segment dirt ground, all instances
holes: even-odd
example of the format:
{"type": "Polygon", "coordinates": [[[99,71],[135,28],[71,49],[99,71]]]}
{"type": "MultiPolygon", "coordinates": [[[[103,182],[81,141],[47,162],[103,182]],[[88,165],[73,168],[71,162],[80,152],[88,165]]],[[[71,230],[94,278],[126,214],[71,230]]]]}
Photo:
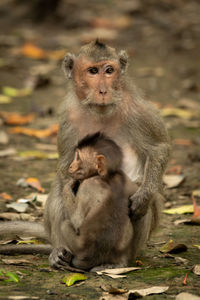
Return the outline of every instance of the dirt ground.
{"type": "MultiPolygon", "coordinates": [[[[19,125],[6,122],[5,112],[13,112],[27,115],[34,113],[36,117],[32,123],[20,126],[43,130],[56,124],[58,107],[65,95],[65,80],[61,66],[63,52],[77,52],[81,45],[97,37],[118,49],[126,49],[130,57],[129,72],[134,81],[143,92],[147,100],[155,103],[160,109],[163,115],[166,107],[177,109],[175,113],[169,114],[164,117],[172,142],[172,152],[167,171],[168,174],[183,175],[184,181],[176,187],[165,189],[165,208],[173,208],[178,206],[192,204],[192,194],[200,189],[200,123],[199,118],[200,102],[200,6],[199,1],[173,0],[132,0],[119,1],[115,0],[80,1],[62,0],[56,12],[51,10],[45,19],[43,15],[39,21],[36,17],[33,5],[36,1],[19,1],[3,0],[0,4],[0,80],[3,95],[5,86],[22,89],[32,86],[32,92],[26,96],[10,97],[10,103],[4,103],[0,100],[0,193],[8,193],[13,200],[0,198],[0,220],[10,220],[18,217],[42,221],[42,208],[36,205],[29,205],[25,215],[5,206],[21,198],[27,198],[30,193],[34,191],[31,187],[23,187],[15,183],[21,178],[37,177],[47,195],[55,174],[57,161],[40,153],[54,153],[56,158],[56,138],[55,134],[42,138],[11,133],[10,130],[19,125]],[[1,155],[1,151],[9,148],[15,149],[13,154],[1,155]],[[23,49],[30,44],[38,47],[42,52],[38,53],[36,49],[31,48],[27,52],[23,49]],[[4,132],[9,140],[3,141],[1,132],[4,132]],[[10,216],[1,213],[12,213],[10,216]],[[32,155],[26,153],[32,150],[32,155]]],[[[81,284],[68,287],[59,282],[67,272],[52,271],[48,266],[47,256],[16,256],[28,260],[21,265],[5,263],[2,259],[17,258],[8,256],[0,256],[0,269],[17,273],[20,279],[18,283],[8,282],[0,278],[0,299],[16,299],[14,296],[25,296],[19,299],[99,299],[103,292],[101,287],[110,286],[126,289],[134,289],[164,285],[170,288],[162,295],[145,296],[144,299],[173,299],[181,292],[188,292],[200,296],[200,277],[192,272],[192,267],[200,262],[200,250],[193,245],[200,245],[200,225],[173,224],[176,220],[190,219],[191,215],[163,215],[160,226],[138,259],[143,262],[140,270],[129,273],[126,278],[112,279],[106,276],[87,274],[88,280],[81,284]],[[188,247],[187,251],[176,254],[171,257],[158,252],[162,245],[171,239],[180,244],[184,244],[188,247]],[[174,257],[187,259],[184,263],[174,257]],[[187,273],[187,281],[183,282],[187,273]]],[[[196,202],[200,207],[200,197],[196,196],[196,202]]]]}

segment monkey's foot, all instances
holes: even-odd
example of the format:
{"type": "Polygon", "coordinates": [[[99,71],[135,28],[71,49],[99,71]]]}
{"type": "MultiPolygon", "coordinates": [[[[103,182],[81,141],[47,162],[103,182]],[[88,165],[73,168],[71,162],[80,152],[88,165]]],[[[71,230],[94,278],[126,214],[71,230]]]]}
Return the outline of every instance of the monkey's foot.
{"type": "Polygon", "coordinates": [[[68,270],[72,272],[85,272],[82,270],[78,269],[71,266],[70,267],[71,260],[72,262],[73,255],[68,251],[65,248],[61,247],[59,248],[54,248],[49,257],[49,260],[50,266],[56,269],[64,270],[68,270]]]}

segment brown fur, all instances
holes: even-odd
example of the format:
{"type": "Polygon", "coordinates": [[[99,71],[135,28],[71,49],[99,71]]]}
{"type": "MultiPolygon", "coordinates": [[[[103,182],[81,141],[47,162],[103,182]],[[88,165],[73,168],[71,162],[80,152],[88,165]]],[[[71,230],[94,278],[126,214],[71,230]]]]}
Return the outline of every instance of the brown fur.
{"type": "Polygon", "coordinates": [[[62,236],[61,229],[69,220],[68,213],[65,208],[63,197],[63,187],[69,179],[67,171],[73,159],[75,146],[85,135],[99,131],[103,132],[118,144],[121,148],[124,156],[122,168],[132,181],[142,180],[141,186],[131,198],[132,222],[134,228],[133,255],[137,255],[140,249],[146,242],[159,217],[160,207],[162,200],[162,178],[169,156],[169,139],[164,125],[156,109],[148,102],[144,100],[139,96],[135,87],[126,76],[127,58],[125,51],[117,52],[113,49],[94,42],[82,48],[78,56],[67,54],[63,64],[66,76],[68,78],[66,99],[61,107],[60,122],[58,137],[58,149],[60,157],[58,164],[57,174],[49,195],[45,211],[45,228],[48,238],[54,249],[50,258],[50,265],[62,256],[66,257],[58,249],[63,248],[69,250],[66,242],[68,234],[62,236]],[[96,66],[101,72],[92,77],[87,69],[96,66]],[[111,65],[115,71],[112,75],[105,74],[105,68],[111,65]]]}

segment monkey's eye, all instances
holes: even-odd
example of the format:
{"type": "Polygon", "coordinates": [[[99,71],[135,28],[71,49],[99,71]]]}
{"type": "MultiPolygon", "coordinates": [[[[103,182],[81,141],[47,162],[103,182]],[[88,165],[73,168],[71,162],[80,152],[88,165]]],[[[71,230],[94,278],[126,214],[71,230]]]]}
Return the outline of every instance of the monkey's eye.
{"type": "Polygon", "coordinates": [[[106,68],[105,72],[108,74],[112,74],[114,72],[114,68],[111,66],[110,66],[106,68]]]}
{"type": "Polygon", "coordinates": [[[96,67],[92,67],[88,69],[88,72],[93,75],[98,73],[98,68],[96,67]]]}

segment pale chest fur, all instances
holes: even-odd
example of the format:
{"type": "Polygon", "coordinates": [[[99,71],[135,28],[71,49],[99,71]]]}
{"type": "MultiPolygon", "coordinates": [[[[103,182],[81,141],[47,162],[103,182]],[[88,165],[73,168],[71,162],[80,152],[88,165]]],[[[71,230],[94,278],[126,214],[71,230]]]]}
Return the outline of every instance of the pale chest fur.
{"type": "Polygon", "coordinates": [[[139,179],[142,175],[142,168],[137,154],[133,146],[128,143],[125,134],[122,133],[121,128],[123,126],[120,121],[120,119],[116,121],[116,116],[113,120],[111,118],[104,120],[95,120],[95,118],[88,117],[86,114],[83,118],[83,115],[80,119],[78,116],[73,115],[70,119],[71,122],[76,128],[78,136],[78,140],[82,139],[85,135],[94,133],[98,131],[104,132],[108,136],[112,139],[121,147],[123,154],[123,160],[122,169],[125,173],[131,180],[131,181],[135,181],[139,179]]]}

